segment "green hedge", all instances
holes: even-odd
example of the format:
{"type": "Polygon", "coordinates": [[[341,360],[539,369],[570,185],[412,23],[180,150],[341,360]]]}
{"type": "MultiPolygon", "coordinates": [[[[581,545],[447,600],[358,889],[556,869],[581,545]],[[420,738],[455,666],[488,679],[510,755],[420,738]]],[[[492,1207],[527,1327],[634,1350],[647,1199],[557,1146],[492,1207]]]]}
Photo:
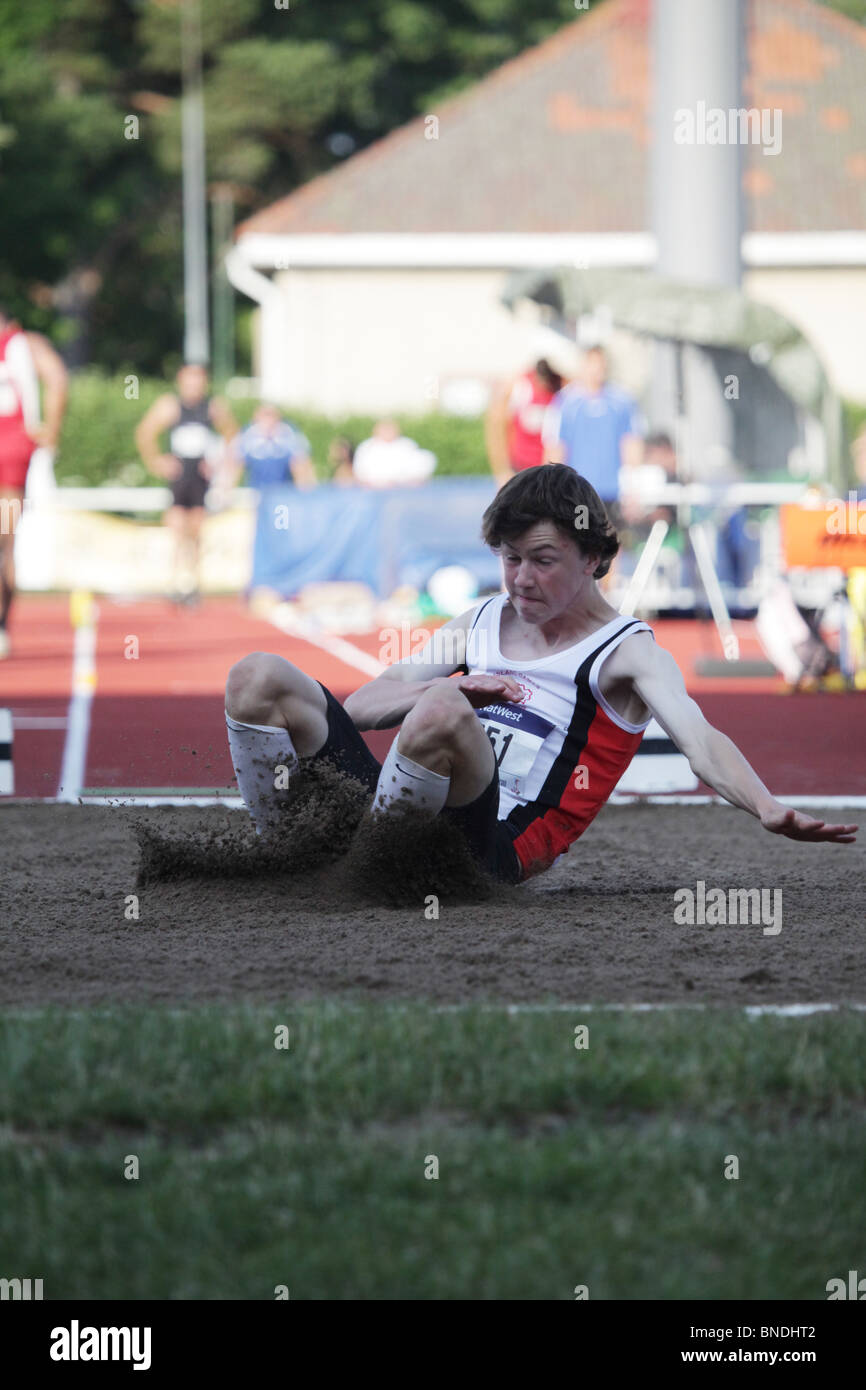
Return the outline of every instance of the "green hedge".
{"type": "MultiPolygon", "coordinates": [[[[69,402],[55,468],[58,483],[74,486],[95,486],[118,483],[131,486],[163,485],[148,473],[137,454],[133,433],[146,408],[167,388],[165,381],[121,375],[110,377],[92,369],[71,377],[69,402]]],[[[405,433],[436,454],[438,475],[488,474],[482,421],[435,414],[416,417],[398,416],[405,433]]],[[[355,444],[369,436],[376,416],[354,416],[334,419],[303,411],[288,411],[288,416],[308,436],[319,478],[328,477],[328,448],[335,435],[346,435],[355,444]]],[[[231,401],[233,411],[241,424],[247,424],[257,403],[252,400],[231,401]]]]}

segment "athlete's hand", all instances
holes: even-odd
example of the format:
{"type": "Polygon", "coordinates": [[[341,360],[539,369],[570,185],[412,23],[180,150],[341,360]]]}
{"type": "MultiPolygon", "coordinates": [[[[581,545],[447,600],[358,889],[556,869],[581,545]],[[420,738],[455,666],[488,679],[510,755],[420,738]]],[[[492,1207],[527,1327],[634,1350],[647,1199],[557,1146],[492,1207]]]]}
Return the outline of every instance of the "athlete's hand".
{"type": "Polygon", "coordinates": [[[514,703],[522,703],[524,694],[518,682],[512,678],[505,676],[476,674],[459,677],[457,684],[472,706],[477,709],[499,700],[504,700],[514,703]]]}
{"type": "Polygon", "coordinates": [[[153,471],[159,476],[167,480],[171,481],[176,479],[180,476],[182,469],[180,461],[174,456],[170,454],[163,454],[158,456],[153,465],[153,471]]]}
{"type": "Polygon", "coordinates": [[[767,831],[801,841],[845,843],[853,842],[856,838],[857,825],[827,824],[795,810],[778,805],[761,815],[761,823],[767,831]]]}

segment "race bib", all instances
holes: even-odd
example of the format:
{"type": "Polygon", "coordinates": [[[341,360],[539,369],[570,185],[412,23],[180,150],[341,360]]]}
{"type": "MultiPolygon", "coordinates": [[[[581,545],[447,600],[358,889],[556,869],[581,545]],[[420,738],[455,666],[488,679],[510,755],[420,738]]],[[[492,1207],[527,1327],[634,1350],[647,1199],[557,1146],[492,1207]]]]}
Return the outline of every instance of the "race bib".
{"type": "Polygon", "coordinates": [[[197,422],[188,422],[175,426],[170,433],[170,449],[178,458],[199,459],[207,456],[209,446],[212,444],[212,433],[205,424],[197,422]]]}
{"type": "Polygon", "coordinates": [[[544,742],[554,725],[536,713],[509,702],[488,705],[476,712],[493,747],[501,785],[513,795],[520,797],[525,795],[526,782],[544,742]]]}
{"type": "Polygon", "coordinates": [[[19,407],[18,397],[11,380],[6,371],[0,368],[0,416],[11,416],[17,414],[19,407]]]}

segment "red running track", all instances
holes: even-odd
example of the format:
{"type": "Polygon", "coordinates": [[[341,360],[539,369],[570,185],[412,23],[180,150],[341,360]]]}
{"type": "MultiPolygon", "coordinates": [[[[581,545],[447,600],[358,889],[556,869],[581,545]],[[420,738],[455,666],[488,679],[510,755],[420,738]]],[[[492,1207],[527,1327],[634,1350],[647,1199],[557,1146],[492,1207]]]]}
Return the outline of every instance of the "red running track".
{"type": "MultiPolygon", "coordinates": [[[[96,677],[85,777],[87,789],[224,788],[234,783],[225,736],[222,693],[226,672],[233,662],[254,649],[274,651],[299,665],[342,699],[369,676],[343,659],[307,641],[281,633],[270,624],[249,614],[238,599],[214,598],[195,610],[180,609],[163,600],[126,602],[100,599],[97,634],[96,677]]],[[[692,622],[654,623],[657,639],[672,651],[708,718],[736,742],[767,783],[780,795],[866,795],[866,694],[785,694],[778,679],[701,679],[693,674],[695,657],[720,654],[712,627],[692,622]]],[[[73,635],[67,598],[26,596],[17,601],[11,631],[13,656],[0,664],[0,707],[12,709],[15,732],[15,792],[20,797],[54,797],[58,786],[72,676],[73,635]]],[[[736,624],[743,656],[760,655],[750,623],[736,624]]],[[[344,639],[377,658],[381,637],[376,632],[344,639]]],[[[372,750],[382,758],[393,735],[379,732],[366,736],[372,750]]]]}

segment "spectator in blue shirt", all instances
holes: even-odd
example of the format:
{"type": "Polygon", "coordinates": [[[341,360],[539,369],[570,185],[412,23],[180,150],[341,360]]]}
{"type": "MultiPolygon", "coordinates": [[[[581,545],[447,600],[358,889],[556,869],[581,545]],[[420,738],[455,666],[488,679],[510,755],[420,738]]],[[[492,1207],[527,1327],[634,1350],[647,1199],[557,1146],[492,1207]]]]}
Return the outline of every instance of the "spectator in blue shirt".
{"type": "Polygon", "coordinates": [[[316,478],[311,461],[309,441],[298,429],[283,419],[278,408],[266,403],[259,406],[255,412],[252,423],[245,429],[236,442],[236,458],[245,467],[249,484],[254,489],[282,483],[295,483],[299,488],[308,489],[316,486],[316,478]]]}
{"type": "Polygon", "coordinates": [[[542,430],[546,463],[567,463],[591,483],[608,508],[614,525],[621,524],[618,511],[620,469],[637,466],[641,459],[641,422],[637,404],[626,392],[608,382],[607,353],[600,347],[591,347],[584,355],[578,380],[566,386],[554,396],[546,410],[542,430]]]}

